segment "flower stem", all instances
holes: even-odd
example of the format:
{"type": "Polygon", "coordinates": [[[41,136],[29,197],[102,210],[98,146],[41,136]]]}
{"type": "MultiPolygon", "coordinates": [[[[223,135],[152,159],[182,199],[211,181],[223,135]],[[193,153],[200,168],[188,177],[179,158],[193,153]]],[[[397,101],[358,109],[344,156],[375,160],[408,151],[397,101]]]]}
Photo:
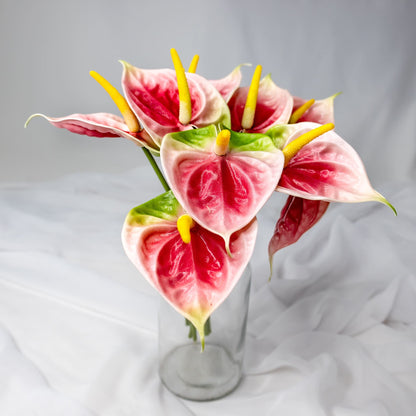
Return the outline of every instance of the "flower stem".
{"type": "Polygon", "coordinates": [[[156,162],[151,153],[147,148],[143,147],[142,148],[144,153],[146,157],[151,165],[159,180],[166,192],[170,190],[170,188],[165,179],[159,167],[156,162]]]}
{"type": "Polygon", "coordinates": [[[192,339],[195,343],[197,339],[197,331],[194,325],[189,320],[185,318],[185,322],[187,326],[189,326],[188,338],[192,339]]]}
{"type": "MultiPolygon", "coordinates": [[[[185,318],[185,322],[186,326],[189,326],[188,338],[192,339],[195,343],[197,340],[197,331],[195,327],[192,322],[185,318]]],[[[207,336],[211,333],[211,327],[210,318],[207,318],[209,319],[205,322],[204,329],[204,335],[207,336]]]]}
{"type": "Polygon", "coordinates": [[[204,328],[204,332],[205,336],[207,336],[212,333],[211,328],[210,316],[205,323],[204,328]]]}

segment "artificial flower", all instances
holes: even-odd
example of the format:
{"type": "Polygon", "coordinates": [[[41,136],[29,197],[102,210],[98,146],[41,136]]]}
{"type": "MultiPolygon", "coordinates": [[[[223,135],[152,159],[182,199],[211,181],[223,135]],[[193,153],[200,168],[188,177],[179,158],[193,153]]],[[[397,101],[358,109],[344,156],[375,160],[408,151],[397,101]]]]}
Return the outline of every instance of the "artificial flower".
{"type": "MultiPolygon", "coordinates": [[[[330,123],[334,123],[334,99],[341,93],[338,93],[331,96],[321,100],[314,100],[311,104],[299,117],[296,122],[304,122],[308,121],[317,123],[322,124],[330,123]]],[[[293,107],[292,114],[308,101],[302,98],[297,97],[293,96],[293,107]]]]}
{"type": "Polygon", "coordinates": [[[251,221],[276,188],[283,168],[284,159],[282,151],[277,148],[270,137],[262,134],[245,133],[223,130],[218,134],[215,125],[206,128],[169,134],[164,137],[161,149],[161,159],[166,178],[177,199],[195,220],[209,230],[220,235],[224,238],[227,247],[231,235],[251,221]],[[217,141],[227,136],[226,140],[219,146],[217,141]]]}
{"type": "Polygon", "coordinates": [[[228,295],[245,269],[253,251],[257,230],[257,223],[255,218],[245,227],[233,234],[230,241],[230,256],[226,252],[223,239],[207,230],[193,220],[187,215],[174,196],[173,192],[169,191],[131,210],[125,221],[122,233],[123,246],[128,257],[148,281],[172,306],[195,326],[199,333],[203,348],[204,342],[204,325],[209,317],[228,295]],[[179,222],[185,218],[185,226],[179,222]]]}
{"type": "Polygon", "coordinates": [[[34,114],[27,120],[26,125],[30,122],[33,117],[39,116],[44,118],[56,127],[66,129],[71,132],[82,135],[101,138],[106,137],[108,138],[115,137],[127,138],[136,144],[152,150],[156,150],[157,146],[148,133],[144,130],[136,132],[131,132],[122,117],[107,113],[94,113],[92,114],[73,114],[68,116],[57,118],[51,117],[41,114],[34,114]]]}
{"type": "Polygon", "coordinates": [[[261,67],[257,66],[254,76],[250,87],[241,87],[237,89],[231,98],[228,103],[230,109],[231,119],[231,129],[235,131],[242,131],[256,133],[264,133],[275,125],[287,123],[292,113],[293,99],[290,93],[286,90],[279,88],[273,81],[270,75],[265,76],[261,81],[257,82],[260,74],[256,76],[256,72],[261,73],[261,67]],[[255,100],[251,103],[249,99],[250,95],[250,91],[254,91],[255,100]],[[252,113],[251,119],[248,123],[244,121],[248,112],[252,113]]]}
{"type": "MultiPolygon", "coordinates": [[[[293,198],[289,198],[278,222],[269,245],[269,256],[273,255],[276,251],[298,240],[300,236],[319,220],[326,210],[327,206],[321,202],[354,202],[377,201],[386,204],[396,212],[393,206],[379,193],[371,186],[363,164],[359,156],[351,146],[333,131],[328,131],[300,147],[295,154],[286,159],[285,165],[276,190],[301,199],[293,204],[293,198]],[[288,218],[296,218],[288,228],[288,218]],[[295,223],[300,225],[297,230],[293,232],[295,223]],[[300,200],[306,199],[315,203],[300,200]]],[[[284,126],[279,126],[270,130],[268,134],[274,138],[276,144],[283,149],[283,153],[293,144],[313,131],[322,128],[318,123],[303,122],[284,126]]]]}
{"type": "MultiPolygon", "coordinates": [[[[385,198],[372,188],[363,164],[358,154],[349,144],[332,130],[321,135],[303,147],[292,157],[283,170],[277,189],[280,192],[309,199],[339,202],[353,202],[376,201],[386,203],[385,198]]],[[[292,130],[293,133],[288,135],[283,145],[283,149],[301,135],[318,127],[317,123],[306,122],[295,124],[296,128],[292,130]]]]}
{"type": "Polygon", "coordinates": [[[308,230],[316,224],[322,217],[329,206],[329,202],[318,200],[311,200],[289,195],[276,224],[273,235],[268,246],[269,259],[271,264],[274,255],[277,251],[294,243],[308,230]]]}
{"type": "Polygon", "coordinates": [[[192,73],[187,73],[186,78],[190,99],[190,108],[191,114],[186,124],[180,121],[180,101],[178,93],[178,85],[176,72],[170,69],[152,70],[145,70],[137,68],[123,62],[124,68],[122,83],[124,92],[129,105],[140,121],[156,143],[160,146],[163,138],[166,134],[174,132],[188,130],[195,126],[199,128],[212,124],[230,126],[230,118],[227,104],[212,83],[199,75],[192,73]]]}

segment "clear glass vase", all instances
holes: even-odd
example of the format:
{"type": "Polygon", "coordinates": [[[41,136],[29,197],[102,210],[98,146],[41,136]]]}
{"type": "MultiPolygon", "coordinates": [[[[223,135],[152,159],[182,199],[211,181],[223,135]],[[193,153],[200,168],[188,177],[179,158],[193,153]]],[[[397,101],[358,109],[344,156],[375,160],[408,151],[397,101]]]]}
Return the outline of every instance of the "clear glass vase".
{"type": "Polygon", "coordinates": [[[159,374],[163,383],[170,391],[179,396],[186,399],[201,401],[218,399],[232,392],[238,385],[241,379],[249,298],[251,274],[249,265],[230,294],[220,306],[210,317],[210,332],[205,339],[205,348],[202,353],[199,339],[195,341],[188,337],[191,328],[186,325],[184,318],[165,301],[161,298],[159,310],[159,374]]]}

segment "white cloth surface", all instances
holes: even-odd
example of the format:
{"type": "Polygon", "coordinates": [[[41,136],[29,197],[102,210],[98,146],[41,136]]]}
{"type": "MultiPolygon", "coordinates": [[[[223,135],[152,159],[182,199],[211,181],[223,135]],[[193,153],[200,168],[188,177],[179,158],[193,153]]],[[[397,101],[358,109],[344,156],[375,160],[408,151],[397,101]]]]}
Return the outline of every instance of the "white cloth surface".
{"type": "Polygon", "coordinates": [[[52,182],[26,185],[2,185],[0,194],[0,416],[40,415],[45,416],[227,415],[362,416],[414,416],[416,406],[416,186],[410,182],[393,183],[380,190],[395,206],[400,214],[396,218],[387,207],[376,203],[352,204],[332,204],[323,219],[296,244],[276,253],[273,279],[268,283],[267,244],[284,200],[282,195],[275,194],[260,213],[259,236],[252,261],[253,279],[246,345],[245,376],[238,389],[227,397],[213,402],[199,403],[179,399],[164,388],[157,375],[157,318],[158,296],[127,260],[120,243],[121,226],[129,209],[163,192],[150,170],[145,166],[123,174],[109,175],[87,173],[72,175],[52,182]]]}

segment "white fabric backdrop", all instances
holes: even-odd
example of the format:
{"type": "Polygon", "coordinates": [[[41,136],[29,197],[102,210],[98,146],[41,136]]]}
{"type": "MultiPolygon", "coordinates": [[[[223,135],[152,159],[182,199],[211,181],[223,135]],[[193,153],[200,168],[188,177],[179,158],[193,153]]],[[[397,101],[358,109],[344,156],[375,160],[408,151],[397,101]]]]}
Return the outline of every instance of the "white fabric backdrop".
{"type": "Polygon", "coordinates": [[[373,203],[357,205],[332,205],[320,223],[295,245],[277,253],[275,274],[268,284],[266,245],[282,202],[278,195],[267,204],[260,217],[260,236],[252,263],[254,276],[247,336],[246,377],[238,389],[227,398],[210,403],[193,403],[176,398],[162,387],[157,375],[157,296],[131,265],[122,251],[119,240],[120,228],[127,209],[135,205],[137,197],[149,199],[159,187],[155,180],[141,180],[150,173],[145,167],[120,175],[81,174],[38,185],[4,186],[0,193],[3,202],[0,214],[0,315],[1,319],[0,338],[0,415],[97,415],[110,416],[146,414],[157,415],[248,415],[257,414],[358,416],[413,415],[416,404],[416,297],[415,220],[416,186],[405,182],[381,189],[397,207],[400,215],[396,218],[387,207],[373,203]]]}
{"type": "MultiPolygon", "coordinates": [[[[248,415],[413,416],[416,405],[416,190],[416,94],[415,1],[407,0],[328,1],[210,1],[163,2],[76,0],[69,2],[45,0],[36,1],[0,1],[0,46],[2,52],[0,114],[2,125],[0,152],[0,416],[43,415],[97,416],[174,415],[248,415]],[[25,131],[21,128],[28,115],[38,111],[57,116],[77,112],[116,111],[87,73],[94,68],[118,85],[121,70],[116,61],[121,58],[144,68],[169,66],[169,47],[176,47],[186,63],[194,53],[201,53],[199,72],[211,79],[220,78],[241,62],[261,63],[277,84],[304,98],[322,98],[342,90],[336,101],[336,130],[360,152],[373,183],[396,207],[400,215],[396,219],[388,208],[377,204],[332,205],[320,223],[295,245],[276,254],[274,279],[268,284],[266,246],[284,199],[277,195],[261,210],[259,238],[252,263],[254,272],[246,351],[246,377],[238,389],[226,399],[208,403],[195,403],[177,399],[162,387],[157,376],[157,295],[138,274],[123,253],[120,242],[121,225],[128,210],[162,191],[136,147],[126,141],[89,139],[55,129],[38,119],[25,131]]],[[[245,80],[252,74],[247,68],[245,80]]]]}

